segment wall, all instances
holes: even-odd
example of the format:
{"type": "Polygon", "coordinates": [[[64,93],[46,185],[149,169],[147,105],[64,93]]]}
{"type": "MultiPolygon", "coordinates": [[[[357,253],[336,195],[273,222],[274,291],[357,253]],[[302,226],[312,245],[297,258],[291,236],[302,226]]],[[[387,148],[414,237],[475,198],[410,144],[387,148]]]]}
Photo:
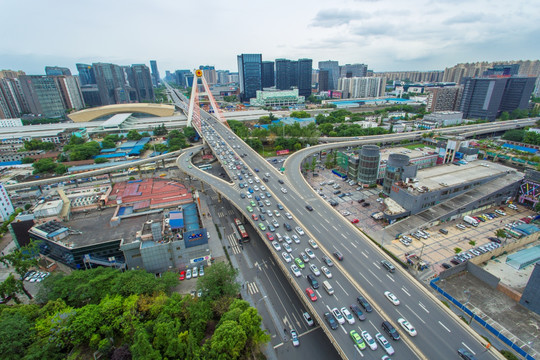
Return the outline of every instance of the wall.
{"type": "Polygon", "coordinates": [[[500,278],[499,278],[494,275],[483,269],[477,265],[471,262],[467,262],[467,271],[472,275],[483,282],[487,285],[493,288],[496,288],[500,281],[500,278]]]}
{"type": "Polygon", "coordinates": [[[478,265],[489,260],[493,257],[499,256],[505,252],[510,253],[516,249],[520,248],[535,241],[539,239],[540,235],[536,233],[524,237],[515,241],[508,242],[500,247],[488,252],[475,257],[468,261],[478,265]]]}

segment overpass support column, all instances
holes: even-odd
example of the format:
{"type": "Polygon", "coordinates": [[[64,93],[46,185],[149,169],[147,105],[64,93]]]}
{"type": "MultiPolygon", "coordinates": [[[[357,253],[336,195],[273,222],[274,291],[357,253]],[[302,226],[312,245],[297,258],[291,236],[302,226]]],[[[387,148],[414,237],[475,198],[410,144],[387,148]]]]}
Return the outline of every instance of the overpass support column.
{"type": "Polygon", "coordinates": [[[200,181],[201,187],[201,192],[204,193],[205,193],[204,182],[202,181],[200,181]]]}
{"type": "Polygon", "coordinates": [[[217,192],[215,193],[217,193],[217,197],[218,203],[222,202],[221,193],[217,192]]]}
{"type": "Polygon", "coordinates": [[[137,165],[138,172],[139,176],[139,179],[142,180],[142,174],[140,165],[137,165]]]}

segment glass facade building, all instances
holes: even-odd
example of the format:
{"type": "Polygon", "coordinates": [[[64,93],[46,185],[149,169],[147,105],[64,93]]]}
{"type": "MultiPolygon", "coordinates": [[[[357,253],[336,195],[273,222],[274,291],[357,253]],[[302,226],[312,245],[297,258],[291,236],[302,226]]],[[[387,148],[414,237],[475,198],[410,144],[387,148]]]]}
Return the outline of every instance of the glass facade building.
{"type": "Polygon", "coordinates": [[[262,64],[262,87],[265,88],[273,87],[275,83],[274,78],[274,62],[270,61],[263,61],[262,64]]]}
{"type": "Polygon", "coordinates": [[[262,54],[242,54],[237,56],[239,73],[240,95],[242,101],[249,101],[249,99],[256,97],[256,90],[262,90],[262,54]]]}
{"type": "Polygon", "coordinates": [[[311,95],[312,81],[312,59],[299,59],[297,63],[298,75],[297,80],[297,84],[300,96],[308,97],[311,95]]]}
{"type": "Polygon", "coordinates": [[[364,145],[359,152],[359,158],[358,175],[357,177],[358,183],[368,185],[375,184],[377,180],[380,160],[380,150],[379,146],[373,145],[364,145]]]}

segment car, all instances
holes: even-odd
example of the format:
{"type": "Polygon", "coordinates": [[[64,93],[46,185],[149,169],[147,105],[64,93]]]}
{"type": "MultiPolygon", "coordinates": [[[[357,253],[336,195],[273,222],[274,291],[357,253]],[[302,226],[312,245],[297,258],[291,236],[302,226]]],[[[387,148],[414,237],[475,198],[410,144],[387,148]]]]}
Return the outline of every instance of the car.
{"type": "Polygon", "coordinates": [[[362,205],[362,207],[366,207],[370,206],[370,203],[368,202],[364,202],[362,205]]]}
{"type": "Polygon", "coordinates": [[[333,308],[331,311],[333,315],[339,324],[345,324],[345,320],[343,316],[339,310],[338,308],[333,308]]]}
{"type": "Polygon", "coordinates": [[[458,355],[463,359],[468,360],[474,360],[476,359],[472,353],[468,350],[463,348],[461,348],[457,350],[458,355]]]}
{"type": "Polygon", "coordinates": [[[339,251],[335,251],[333,254],[339,261],[343,261],[343,256],[339,251]]]}
{"type": "Polygon", "coordinates": [[[243,200],[246,196],[244,193],[240,193],[240,196],[243,200]]]}
{"type": "Polygon", "coordinates": [[[254,221],[258,221],[259,220],[259,216],[256,214],[252,214],[252,218],[254,221]]]}
{"type": "Polygon", "coordinates": [[[194,278],[198,277],[198,269],[197,267],[193,267],[192,272],[192,278],[194,278]]]}
{"type": "Polygon", "coordinates": [[[255,191],[259,191],[259,186],[258,185],[254,185],[254,187],[253,187],[255,191]]]}
{"type": "Polygon", "coordinates": [[[366,331],[362,331],[361,334],[362,337],[366,343],[370,348],[370,349],[374,351],[378,348],[377,344],[371,335],[366,331]]]}
{"type": "Polygon", "coordinates": [[[266,206],[271,206],[271,202],[267,199],[266,200],[265,198],[264,203],[266,206]]]}
{"type": "Polygon", "coordinates": [[[265,217],[264,214],[260,214],[259,217],[261,221],[265,221],[265,217]]]}
{"type": "Polygon", "coordinates": [[[291,238],[287,235],[285,234],[283,237],[284,241],[288,244],[291,244],[292,242],[291,238]]]}
{"type": "Polygon", "coordinates": [[[332,274],[329,269],[325,266],[321,266],[321,270],[324,275],[328,278],[332,278],[332,274]]]}
{"type": "Polygon", "coordinates": [[[273,217],[273,214],[271,210],[267,210],[266,212],[269,217],[273,217]]]}
{"type": "Polygon", "coordinates": [[[381,264],[390,272],[392,273],[395,272],[395,268],[389,261],[385,260],[381,260],[381,264]]]}
{"type": "Polygon", "coordinates": [[[352,220],[352,221],[350,222],[354,224],[359,223],[359,219],[356,219],[356,218],[352,220]]]}
{"type": "Polygon", "coordinates": [[[346,307],[342,307],[340,310],[340,311],[347,322],[352,325],[353,324],[355,323],[355,320],[353,316],[346,307]]]}
{"type": "Polygon", "coordinates": [[[309,266],[311,271],[312,271],[315,276],[320,276],[321,273],[317,266],[314,264],[310,264],[309,266]]]}
{"type": "Polygon", "coordinates": [[[247,206],[246,208],[249,213],[252,213],[253,212],[253,208],[251,206],[247,206]]]}
{"type": "Polygon", "coordinates": [[[248,193],[247,192],[246,196],[249,200],[250,199],[252,198],[252,194],[248,193]]]}
{"type": "Polygon", "coordinates": [[[284,243],[286,244],[283,244],[284,249],[288,252],[290,252],[288,253],[292,252],[292,248],[291,247],[288,243],[284,243]]]}
{"type": "Polygon", "coordinates": [[[400,303],[399,299],[392,293],[389,291],[385,291],[384,294],[386,298],[396,306],[398,306],[400,303]]]}
{"type": "Polygon", "coordinates": [[[386,339],[381,333],[377,333],[375,336],[377,340],[388,355],[392,355],[394,354],[394,350],[390,343],[386,339]]]}
{"type": "Polygon", "coordinates": [[[266,235],[267,239],[270,241],[274,241],[274,237],[271,232],[267,232],[266,235]]]}
{"type": "Polygon", "coordinates": [[[309,258],[303,251],[302,253],[301,251],[300,256],[302,259],[304,263],[310,262],[309,261],[310,259],[309,258]]]}
{"type": "Polygon", "coordinates": [[[343,211],[342,214],[344,216],[348,216],[352,214],[348,211],[343,211]]]}
{"type": "Polygon", "coordinates": [[[274,241],[273,240],[272,245],[275,249],[277,251],[281,251],[281,247],[279,243],[280,242],[274,241]]]}
{"type": "Polygon", "coordinates": [[[283,259],[288,263],[292,261],[292,258],[288,252],[283,252],[282,255],[283,259]]]}
{"type": "Polygon", "coordinates": [[[321,258],[324,263],[329,267],[335,266],[334,265],[334,264],[330,258],[326,256],[322,256],[321,258]]]}
{"type": "Polygon", "coordinates": [[[292,217],[290,213],[286,212],[285,215],[287,218],[287,219],[292,220],[292,217]]]}
{"type": "Polygon", "coordinates": [[[304,312],[303,315],[303,317],[308,325],[308,326],[312,326],[314,325],[314,321],[313,320],[308,312],[304,312]]]}
{"type": "Polygon", "coordinates": [[[341,193],[341,191],[340,190],[336,190],[332,193],[335,195],[337,195],[341,193]]]}
{"type": "Polygon", "coordinates": [[[299,340],[297,333],[297,332],[293,329],[290,330],[291,339],[293,346],[298,347],[300,345],[299,340]]]}
{"type": "Polygon", "coordinates": [[[186,278],[187,280],[191,279],[192,276],[191,269],[187,269],[186,274],[186,278]]]}
{"type": "Polygon", "coordinates": [[[292,234],[291,236],[294,242],[298,244],[300,243],[300,239],[299,238],[296,234],[292,234]]]}
{"type": "Polygon", "coordinates": [[[398,320],[397,320],[401,327],[412,337],[416,336],[417,335],[417,331],[415,329],[406,319],[402,318],[398,318],[398,320]]]}
{"type": "Polygon", "coordinates": [[[313,211],[313,207],[311,205],[307,205],[305,206],[308,211],[313,211]]]}
{"type": "Polygon", "coordinates": [[[204,275],[204,265],[201,265],[199,268],[199,277],[205,276],[204,275]]]}
{"type": "Polygon", "coordinates": [[[292,264],[290,268],[291,268],[291,270],[296,277],[298,277],[302,276],[302,274],[300,270],[297,265],[293,264],[292,264]]]}
{"type": "Polygon", "coordinates": [[[452,266],[450,264],[446,263],[443,263],[441,264],[443,268],[448,269],[450,269],[452,266]]]}
{"type": "MultiPolygon", "coordinates": [[[[261,200],[261,197],[259,195],[255,195],[255,199],[257,202],[261,200]]],[[[253,200],[252,203],[254,203],[253,200]]],[[[254,206],[256,205],[251,205],[254,206]]]]}
{"type": "Polygon", "coordinates": [[[275,230],[274,226],[272,225],[268,225],[268,227],[269,231],[274,232],[275,230]]]}
{"type": "Polygon", "coordinates": [[[372,308],[368,301],[362,296],[361,295],[357,297],[357,302],[363,307],[366,312],[372,312],[372,308]]]}
{"type": "Polygon", "coordinates": [[[297,235],[303,236],[305,234],[302,228],[298,226],[294,228],[296,229],[294,230],[299,234],[297,235]]]}
{"type": "Polygon", "coordinates": [[[290,224],[286,223],[284,223],[284,226],[287,231],[292,231],[292,228],[290,224]]]}
{"type": "Polygon", "coordinates": [[[302,269],[306,266],[305,265],[301,259],[299,258],[295,258],[295,262],[300,269],[302,269]]]}
{"type": "Polygon", "coordinates": [[[280,217],[281,215],[278,210],[274,210],[274,214],[276,217],[280,217]]]}
{"type": "Polygon", "coordinates": [[[353,314],[357,316],[360,321],[364,321],[366,318],[364,314],[361,310],[359,306],[355,304],[351,304],[350,307],[351,310],[353,314]]]}
{"type": "Polygon", "coordinates": [[[311,259],[314,259],[315,257],[315,255],[311,249],[307,248],[305,250],[306,255],[311,259]]]}
{"type": "Polygon", "coordinates": [[[288,192],[287,189],[282,187],[281,189],[280,189],[282,193],[286,194],[288,192]]]}
{"type": "Polygon", "coordinates": [[[184,270],[182,270],[179,275],[179,280],[181,280],[181,281],[185,279],[186,273],[184,270]]]}
{"type": "Polygon", "coordinates": [[[258,226],[259,227],[261,231],[265,231],[266,230],[266,226],[262,223],[259,223],[258,226]]]}
{"type": "Polygon", "coordinates": [[[249,193],[253,194],[254,190],[250,187],[248,189],[249,193]]]}
{"type": "Polygon", "coordinates": [[[382,327],[391,338],[396,341],[400,340],[400,336],[396,329],[394,328],[392,324],[391,324],[387,321],[383,321],[382,323],[382,327]]]}
{"type": "Polygon", "coordinates": [[[284,209],[282,205],[278,203],[277,205],[276,203],[276,205],[279,210],[283,210],[284,209]]]}
{"type": "Polygon", "coordinates": [[[272,224],[275,228],[279,228],[280,225],[279,224],[276,219],[274,219],[272,220],[272,224]]]}
{"type": "Polygon", "coordinates": [[[313,289],[317,289],[319,288],[319,284],[316,278],[313,274],[308,274],[307,277],[308,282],[309,282],[313,289]]]}
{"type": "MultiPolygon", "coordinates": [[[[265,193],[267,198],[271,198],[272,197],[271,192],[270,194],[267,190],[265,193]]],[[[263,190],[265,189],[262,189],[263,185],[262,187],[261,185],[261,190],[263,190]]]]}
{"type": "Polygon", "coordinates": [[[349,333],[354,343],[358,348],[358,349],[363,350],[366,348],[366,344],[356,330],[351,330],[350,333],[349,333]]]}
{"type": "Polygon", "coordinates": [[[312,302],[313,302],[317,301],[317,297],[314,290],[312,288],[308,287],[307,289],[306,287],[306,293],[312,302]]]}
{"type": "Polygon", "coordinates": [[[338,324],[332,314],[328,312],[324,313],[324,315],[325,318],[332,330],[336,330],[338,328],[338,324]]]}
{"type": "Polygon", "coordinates": [[[318,247],[317,243],[313,240],[312,239],[308,239],[308,242],[313,249],[317,249],[318,247]]]}
{"type": "Polygon", "coordinates": [[[264,207],[264,205],[261,201],[257,201],[257,206],[260,208],[264,207]]]}

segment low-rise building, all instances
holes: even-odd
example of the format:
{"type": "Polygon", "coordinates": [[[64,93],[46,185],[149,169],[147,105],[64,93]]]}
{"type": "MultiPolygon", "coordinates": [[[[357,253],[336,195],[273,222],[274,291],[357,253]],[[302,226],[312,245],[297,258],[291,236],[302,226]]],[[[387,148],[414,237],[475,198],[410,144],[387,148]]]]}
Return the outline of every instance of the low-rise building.
{"type": "Polygon", "coordinates": [[[305,103],[305,97],[299,95],[298,89],[293,89],[291,90],[287,90],[265,91],[257,90],[256,94],[256,98],[252,98],[250,101],[250,106],[287,106],[303,104],[305,103]]]}

